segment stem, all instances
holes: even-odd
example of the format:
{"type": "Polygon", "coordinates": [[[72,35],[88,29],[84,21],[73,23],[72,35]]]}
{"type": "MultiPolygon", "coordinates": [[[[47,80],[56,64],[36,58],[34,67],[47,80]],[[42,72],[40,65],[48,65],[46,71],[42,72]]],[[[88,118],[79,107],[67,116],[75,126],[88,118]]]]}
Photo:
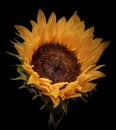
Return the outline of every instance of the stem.
{"type": "Polygon", "coordinates": [[[57,118],[58,114],[57,116],[55,112],[55,114],[52,112],[50,112],[50,117],[48,122],[49,126],[49,130],[56,130],[59,125],[62,118],[63,118],[64,114],[60,115],[60,116],[56,121],[55,118],[57,118]]]}
{"type": "Polygon", "coordinates": [[[50,116],[49,120],[48,124],[49,122],[49,130],[56,130],[57,125],[54,123],[54,119],[52,113],[50,111],[50,116]]]}
{"type": "Polygon", "coordinates": [[[60,103],[62,104],[58,104],[60,105],[55,108],[52,107],[54,106],[48,106],[48,107],[50,114],[49,121],[48,122],[49,126],[49,130],[56,130],[58,127],[64,115],[66,114],[68,105],[68,101],[64,102],[60,103]]]}

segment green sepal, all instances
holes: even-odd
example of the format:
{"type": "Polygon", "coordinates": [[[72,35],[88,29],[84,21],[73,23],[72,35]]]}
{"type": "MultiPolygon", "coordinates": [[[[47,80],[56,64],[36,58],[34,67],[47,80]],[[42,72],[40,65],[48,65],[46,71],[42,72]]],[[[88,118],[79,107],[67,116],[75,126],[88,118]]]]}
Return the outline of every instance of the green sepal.
{"type": "Polygon", "coordinates": [[[17,58],[22,62],[23,62],[23,57],[17,54],[14,54],[10,52],[5,52],[12,56],[16,57],[17,58]]]}
{"type": "Polygon", "coordinates": [[[62,101],[61,102],[62,108],[65,114],[67,114],[68,107],[69,101],[69,99],[62,101]]]}
{"type": "Polygon", "coordinates": [[[83,93],[84,98],[85,97],[89,97],[89,94],[87,93],[83,93]]]}
{"type": "Polygon", "coordinates": [[[23,85],[19,87],[19,89],[23,89],[26,88],[29,92],[34,94],[33,98],[32,99],[32,100],[36,99],[36,98],[41,96],[41,95],[38,90],[37,91],[34,85],[27,85],[25,81],[24,80],[24,84],[23,85]]]}
{"type": "Polygon", "coordinates": [[[45,95],[41,94],[41,98],[44,103],[40,109],[42,109],[46,107],[51,101],[49,97],[45,95]]]}
{"type": "Polygon", "coordinates": [[[20,76],[15,78],[9,78],[12,80],[22,80],[27,81],[29,77],[29,76],[25,70],[23,69],[21,65],[16,65],[17,67],[17,72],[18,72],[20,76]]]}
{"type": "Polygon", "coordinates": [[[79,97],[85,102],[88,103],[87,99],[83,96],[79,97]]]}

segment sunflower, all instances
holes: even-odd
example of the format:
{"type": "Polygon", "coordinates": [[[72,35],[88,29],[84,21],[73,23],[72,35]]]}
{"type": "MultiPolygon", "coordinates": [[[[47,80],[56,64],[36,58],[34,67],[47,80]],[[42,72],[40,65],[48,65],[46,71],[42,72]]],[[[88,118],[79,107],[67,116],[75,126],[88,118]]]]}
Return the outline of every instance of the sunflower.
{"type": "Polygon", "coordinates": [[[84,97],[82,96],[96,88],[97,83],[93,82],[94,80],[105,76],[105,74],[98,69],[106,65],[96,65],[99,59],[109,44],[109,41],[105,41],[101,38],[94,38],[94,27],[91,27],[85,30],[85,25],[84,21],[81,21],[75,10],[74,14],[67,21],[65,17],[63,17],[56,21],[56,16],[54,12],[52,12],[47,22],[46,18],[42,10],[39,9],[37,17],[37,22],[31,20],[32,30],[28,30],[26,27],[19,25],[14,25],[18,32],[18,34],[23,40],[23,42],[18,41],[13,43],[18,53],[17,57],[21,60],[21,64],[17,66],[18,68],[18,72],[22,75],[18,79],[24,79],[24,85],[22,86],[27,86],[31,90],[35,90],[36,95],[39,95],[48,97],[52,103],[54,108],[55,108],[62,102],[68,99],[80,97],[84,97]]]}

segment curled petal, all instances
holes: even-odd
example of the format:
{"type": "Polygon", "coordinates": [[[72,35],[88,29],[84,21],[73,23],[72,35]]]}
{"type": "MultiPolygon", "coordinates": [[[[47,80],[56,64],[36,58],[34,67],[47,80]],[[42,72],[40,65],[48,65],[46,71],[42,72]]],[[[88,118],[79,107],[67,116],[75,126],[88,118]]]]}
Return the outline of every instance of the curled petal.
{"type": "Polygon", "coordinates": [[[53,105],[54,108],[58,106],[60,102],[60,101],[59,97],[54,98],[56,97],[53,96],[50,96],[51,101],[52,99],[53,105]]]}

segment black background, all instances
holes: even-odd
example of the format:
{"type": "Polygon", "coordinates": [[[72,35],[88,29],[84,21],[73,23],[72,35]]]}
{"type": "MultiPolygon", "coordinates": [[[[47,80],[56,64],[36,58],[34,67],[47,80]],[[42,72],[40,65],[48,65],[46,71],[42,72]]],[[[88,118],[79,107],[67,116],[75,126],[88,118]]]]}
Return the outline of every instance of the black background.
{"type": "Polygon", "coordinates": [[[1,130],[5,130],[6,128],[14,130],[21,129],[36,129],[40,130],[44,129],[48,130],[48,126],[47,122],[49,118],[49,112],[45,109],[40,111],[41,102],[39,98],[33,101],[31,100],[32,96],[26,89],[20,90],[17,88],[22,85],[22,81],[13,81],[8,78],[12,77],[16,77],[18,75],[15,67],[11,66],[15,64],[20,62],[4,52],[9,51],[15,53],[16,52],[10,41],[16,37],[15,32],[14,25],[19,24],[31,29],[30,23],[30,19],[35,20],[37,15],[38,9],[42,9],[48,19],[50,14],[54,11],[56,14],[58,19],[64,15],[68,20],[76,10],[81,19],[85,21],[86,28],[92,27],[90,26],[95,26],[95,37],[102,37],[106,40],[110,40],[111,41],[110,45],[104,52],[98,64],[106,64],[106,67],[102,69],[107,76],[104,78],[98,80],[97,92],[93,92],[93,95],[88,99],[88,103],[83,102],[82,100],[78,99],[77,102],[71,101],[68,108],[68,113],[63,119],[59,127],[59,130],[69,129],[73,130],[84,129],[102,129],[108,128],[113,129],[114,125],[115,116],[114,107],[115,103],[114,98],[115,98],[114,93],[113,95],[115,86],[113,83],[113,72],[114,74],[113,66],[113,62],[115,62],[115,57],[113,53],[114,44],[115,44],[113,39],[115,28],[114,20],[115,18],[115,5],[112,0],[108,1],[104,0],[95,0],[91,1],[87,0],[26,0],[21,0],[13,1],[15,0],[5,1],[1,0],[0,5],[0,93],[2,101],[1,102],[1,125],[1,130]]]}

